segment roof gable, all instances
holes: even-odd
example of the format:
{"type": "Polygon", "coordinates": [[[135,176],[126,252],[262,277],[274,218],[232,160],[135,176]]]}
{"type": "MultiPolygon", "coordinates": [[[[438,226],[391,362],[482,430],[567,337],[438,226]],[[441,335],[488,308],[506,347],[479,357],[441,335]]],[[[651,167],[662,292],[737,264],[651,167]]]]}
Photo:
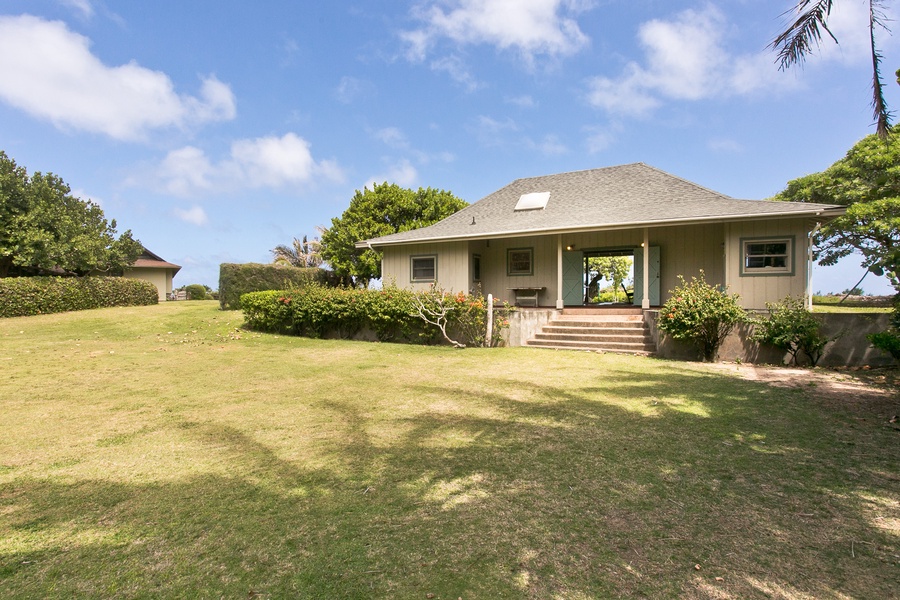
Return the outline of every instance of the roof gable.
{"type": "Polygon", "coordinates": [[[666,225],[717,220],[734,220],[786,216],[810,216],[827,211],[840,215],[844,208],[830,205],[735,199],[642,163],[633,164],[521,179],[516,180],[464,209],[431,226],[361,242],[360,246],[463,239],[478,239],[570,231],[666,225]],[[521,197],[537,193],[548,194],[551,199],[542,210],[515,210],[521,197]]]}

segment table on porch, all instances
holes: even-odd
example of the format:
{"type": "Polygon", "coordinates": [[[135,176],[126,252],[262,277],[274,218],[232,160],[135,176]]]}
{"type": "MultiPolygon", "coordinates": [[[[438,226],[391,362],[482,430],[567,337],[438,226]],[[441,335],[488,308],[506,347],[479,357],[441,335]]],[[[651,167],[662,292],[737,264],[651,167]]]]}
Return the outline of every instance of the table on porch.
{"type": "Polygon", "coordinates": [[[514,288],[507,288],[514,293],[516,306],[522,306],[524,302],[530,302],[532,306],[537,307],[538,305],[538,295],[545,290],[545,287],[516,287],[514,288]]]}

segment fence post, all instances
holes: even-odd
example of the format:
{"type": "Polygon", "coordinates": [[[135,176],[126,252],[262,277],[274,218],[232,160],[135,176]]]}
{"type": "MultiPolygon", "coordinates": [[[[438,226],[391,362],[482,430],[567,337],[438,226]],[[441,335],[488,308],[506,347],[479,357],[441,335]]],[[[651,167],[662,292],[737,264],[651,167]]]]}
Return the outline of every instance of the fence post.
{"type": "Polygon", "coordinates": [[[491,347],[492,343],[493,317],[493,299],[492,294],[487,294],[487,320],[485,344],[487,347],[491,347]]]}

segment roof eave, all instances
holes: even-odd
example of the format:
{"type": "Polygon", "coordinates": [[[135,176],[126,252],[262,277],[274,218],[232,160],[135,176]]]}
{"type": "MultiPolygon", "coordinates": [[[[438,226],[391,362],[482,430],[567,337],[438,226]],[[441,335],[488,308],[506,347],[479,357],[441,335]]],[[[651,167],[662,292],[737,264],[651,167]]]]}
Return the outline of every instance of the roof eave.
{"type": "Polygon", "coordinates": [[[579,233],[593,231],[611,231],[644,227],[655,227],[685,225],[699,223],[708,223],[759,220],[788,217],[819,217],[827,219],[834,218],[846,213],[846,207],[837,206],[828,209],[817,208],[803,211],[776,212],[763,214],[721,215],[676,219],[622,223],[602,225],[584,225],[546,229],[537,229],[490,232],[466,235],[448,235],[382,242],[377,242],[378,238],[356,242],[355,246],[359,249],[375,249],[379,247],[424,243],[466,241],[521,237],[527,235],[546,235],[579,233]]]}

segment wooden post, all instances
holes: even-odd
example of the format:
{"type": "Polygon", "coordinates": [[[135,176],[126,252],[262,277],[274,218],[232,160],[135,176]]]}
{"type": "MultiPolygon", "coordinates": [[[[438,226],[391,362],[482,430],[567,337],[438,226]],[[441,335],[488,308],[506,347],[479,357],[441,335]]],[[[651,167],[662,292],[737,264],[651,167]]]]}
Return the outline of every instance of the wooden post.
{"type": "Polygon", "coordinates": [[[489,293],[487,296],[487,320],[485,346],[491,347],[492,338],[493,322],[493,299],[492,294],[489,293]]]}

